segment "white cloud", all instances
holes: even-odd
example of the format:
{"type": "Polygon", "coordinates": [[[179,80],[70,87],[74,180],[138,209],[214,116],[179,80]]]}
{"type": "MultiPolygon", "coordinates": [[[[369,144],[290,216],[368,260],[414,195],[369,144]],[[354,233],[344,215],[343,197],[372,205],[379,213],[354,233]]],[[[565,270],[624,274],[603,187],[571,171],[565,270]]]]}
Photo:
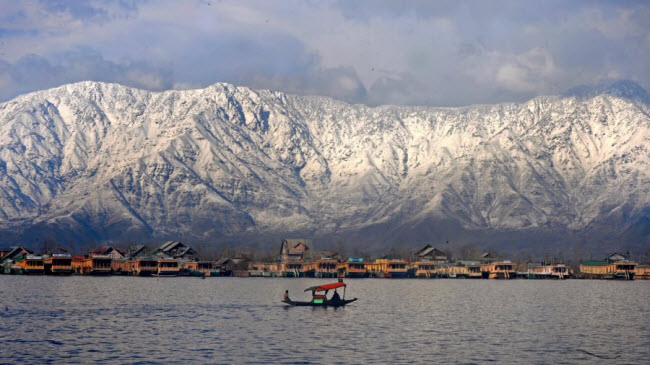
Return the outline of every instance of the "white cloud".
{"type": "Polygon", "coordinates": [[[557,93],[581,83],[588,83],[616,75],[638,81],[647,89],[650,84],[650,38],[649,5],[642,3],[547,2],[534,4],[516,1],[461,3],[375,1],[371,2],[310,2],[222,1],[200,0],[179,2],[170,0],[131,3],[95,0],[90,2],[30,2],[8,1],[0,17],[0,56],[10,66],[1,71],[0,98],[8,98],[18,93],[51,86],[59,82],[77,81],[82,77],[125,83],[151,89],[201,87],[220,81],[303,94],[322,94],[355,102],[405,104],[453,105],[519,100],[542,93],[557,93]],[[41,67],[24,59],[32,53],[45,61],[53,74],[41,74],[37,68],[32,73],[42,75],[41,80],[27,77],[30,67],[41,67]]]}

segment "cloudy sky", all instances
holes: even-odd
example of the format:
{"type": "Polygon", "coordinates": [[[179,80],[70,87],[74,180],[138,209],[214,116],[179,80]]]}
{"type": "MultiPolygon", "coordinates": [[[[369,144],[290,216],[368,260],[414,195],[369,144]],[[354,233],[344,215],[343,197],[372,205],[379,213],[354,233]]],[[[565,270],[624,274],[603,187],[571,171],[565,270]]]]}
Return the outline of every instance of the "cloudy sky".
{"type": "Polygon", "coordinates": [[[406,1],[236,1],[220,0],[102,1],[54,1],[0,0],[0,101],[5,101],[19,94],[83,80],[109,81],[152,90],[199,88],[218,82],[304,94],[325,95],[355,103],[451,106],[524,100],[536,95],[560,93],[574,86],[627,78],[650,90],[650,5],[646,2],[608,1],[406,1]]]}

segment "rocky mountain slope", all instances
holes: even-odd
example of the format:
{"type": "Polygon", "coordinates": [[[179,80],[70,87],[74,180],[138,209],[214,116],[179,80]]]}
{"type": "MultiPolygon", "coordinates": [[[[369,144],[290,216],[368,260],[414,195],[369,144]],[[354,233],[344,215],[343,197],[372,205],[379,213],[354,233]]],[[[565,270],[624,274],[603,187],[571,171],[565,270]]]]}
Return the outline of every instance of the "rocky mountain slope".
{"type": "Polygon", "coordinates": [[[443,241],[510,246],[582,244],[646,247],[650,244],[650,100],[644,89],[626,81],[598,89],[577,89],[563,96],[539,97],[524,103],[444,108],[351,105],[327,98],[293,96],[218,83],[205,89],[156,93],[105,83],[83,82],[23,95],[0,105],[0,238],[0,243],[58,241],[86,244],[107,240],[118,242],[172,238],[192,242],[255,242],[273,244],[279,236],[308,235],[321,242],[345,241],[348,245],[369,247],[443,241]]]}

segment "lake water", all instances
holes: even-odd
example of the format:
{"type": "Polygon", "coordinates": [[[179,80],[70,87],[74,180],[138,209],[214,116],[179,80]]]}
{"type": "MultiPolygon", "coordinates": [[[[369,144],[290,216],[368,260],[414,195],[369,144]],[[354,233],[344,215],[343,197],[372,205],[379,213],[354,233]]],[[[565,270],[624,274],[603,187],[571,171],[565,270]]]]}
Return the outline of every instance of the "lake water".
{"type": "Polygon", "coordinates": [[[548,281],[517,280],[507,281],[436,279],[406,280],[374,279],[349,280],[346,297],[358,297],[359,301],[342,308],[289,307],[279,302],[286,288],[294,300],[307,300],[310,294],[301,292],[307,287],[328,282],[333,279],[236,278],[177,278],[0,276],[2,303],[0,310],[0,363],[68,363],[96,361],[118,363],[360,363],[622,363],[650,363],[650,281],[619,282],[582,280],[548,281]]]}

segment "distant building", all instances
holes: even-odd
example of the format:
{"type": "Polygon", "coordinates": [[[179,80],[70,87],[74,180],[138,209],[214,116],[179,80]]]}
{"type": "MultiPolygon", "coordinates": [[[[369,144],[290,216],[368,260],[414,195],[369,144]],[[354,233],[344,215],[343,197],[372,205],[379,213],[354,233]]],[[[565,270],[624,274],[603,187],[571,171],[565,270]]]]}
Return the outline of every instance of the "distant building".
{"type": "Polygon", "coordinates": [[[108,256],[112,258],[113,259],[122,259],[125,257],[123,252],[111,246],[103,246],[92,250],[89,253],[89,257],[102,256],[108,256]]]}
{"type": "Polygon", "coordinates": [[[12,260],[21,259],[29,255],[33,254],[33,251],[32,251],[21,246],[13,246],[7,253],[5,250],[5,255],[1,258],[4,260],[12,260]]]}
{"type": "Polygon", "coordinates": [[[432,261],[435,263],[444,263],[448,261],[448,256],[442,251],[428,244],[414,254],[416,261],[432,261]]]}
{"type": "Polygon", "coordinates": [[[609,263],[612,263],[620,261],[623,261],[628,259],[627,257],[619,253],[613,253],[603,260],[609,263]]]}
{"type": "Polygon", "coordinates": [[[248,266],[251,260],[245,257],[236,257],[234,258],[224,258],[216,261],[215,266],[221,268],[229,270],[244,270],[248,269],[248,266]]]}
{"type": "Polygon", "coordinates": [[[13,249],[14,248],[8,247],[0,247],[0,260],[4,259],[5,256],[10,253],[13,249]]]}
{"type": "Polygon", "coordinates": [[[186,246],[182,243],[177,241],[170,241],[163,243],[159,248],[152,252],[152,255],[159,256],[168,257],[176,259],[185,259],[189,260],[198,259],[198,255],[196,251],[190,247],[186,246]]]}
{"type": "Polygon", "coordinates": [[[280,252],[280,261],[290,261],[303,260],[308,256],[308,252],[312,250],[312,243],[310,239],[283,239],[280,252]]]}
{"type": "Polygon", "coordinates": [[[125,257],[131,259],[138,259],[136,258],[147,256],[147,247],[144,245],[131,245],[127,250],[125,254],[125,257]]]}
{"type": "Polygon", "coordinates": [[[488,264],[493,262],[497,259],[495,255],[489,252],[485,252],[487,253],[483,253],[480,258],[480,262],[483,264],[488,264]]]}

